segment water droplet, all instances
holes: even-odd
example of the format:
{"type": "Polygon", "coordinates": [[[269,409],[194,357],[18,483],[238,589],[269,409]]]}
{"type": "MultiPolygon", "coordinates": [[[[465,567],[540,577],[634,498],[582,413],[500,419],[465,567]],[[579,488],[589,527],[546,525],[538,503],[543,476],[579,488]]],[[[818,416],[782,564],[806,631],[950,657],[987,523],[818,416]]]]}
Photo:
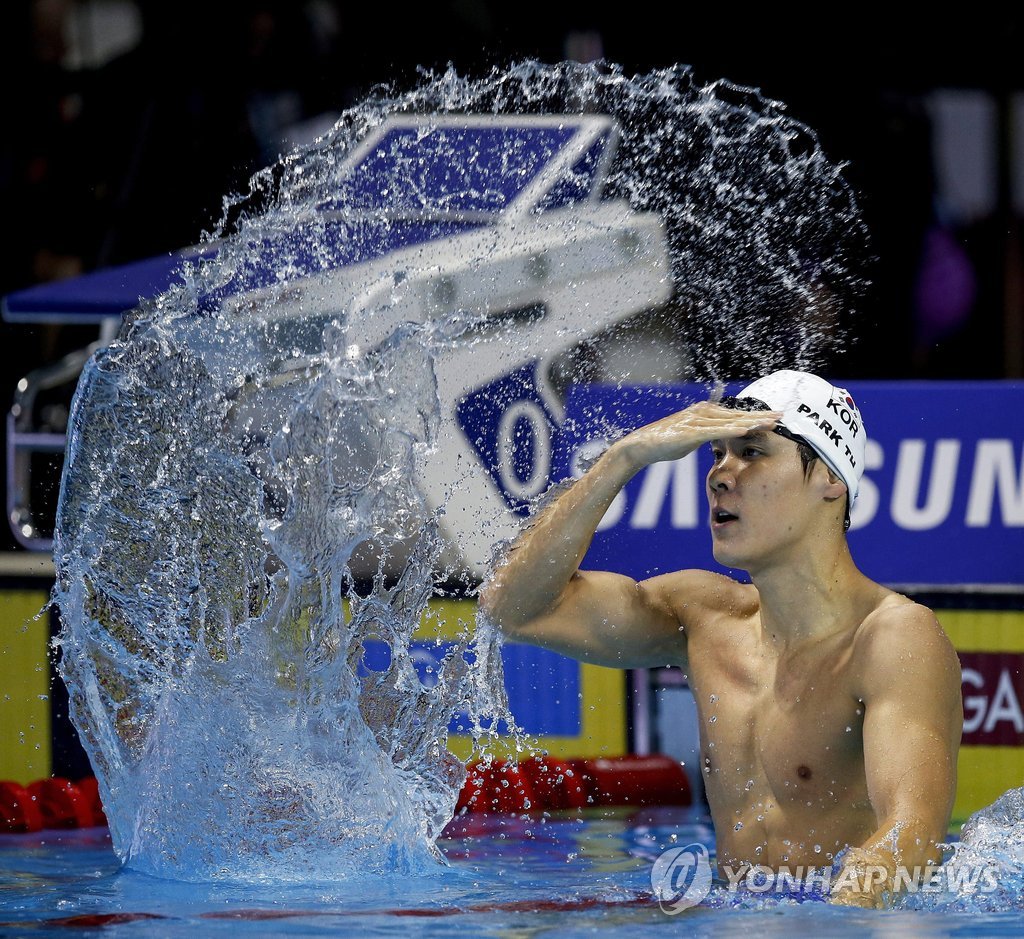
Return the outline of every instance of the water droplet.
{"type": "MultiPolygon", "coordinates": [[[[153,826],[141,851],[167,858],[205,832],[219,808],[202,809],[221,778],[226,749],[241,753],[267,725],[305,728],[267,748],[268,762],[342,752],[350,710],[369,742],[331,783],[366,795],[354,819],[315,803],[331,786],[309,793],[311,817],[330,818],[311,839],[312,857],[345,842],[346,830],[380,822],[381,841],[421,842],[425,817],[446,785],[443,737],[466,689],[475,689],[464,726],[477,733],[481,713],[499,723],[500,655],[480,682],[458,649],[437,667],[411,662],[408,644],[443,561],[437,527],[461,514],[479,534],[506,530],[504,515],[428,511],[413,481],[432,426],[452,417],[451,401],[440,401],[431,355],[467,342],[478,362],[491,342],[508,368],[526,347],[478,329],[472,306],[500,311],[497,283],[530,275],[545,285],[560,278],[561,248],[531,244],[528,218],[519,221],[522,251],[516,272],[491,250],[447,264],[451,246],[438,238],[396,258],[373,254],[378,291],[348,296],[349,272],[334,282],[340,248],[323,234],[347,210],[342,162],[356,144],[347,127],[379,128],[395,112],[466,109],[485,89],[470,83],[455,97],[451,75],[355,108],[352,121],[276,167],[273,207],[243,216],[234,229],[212,232],[221,247],[213,258],[185,271],[186,289],[168,291],[140,313],[79,397],[82,431],[65,467],[69,506],[87,498],[95,512],[66,512],[57,520],[63,544],[56,600],[66,625],[81,646],[106,649],[114,632],[134,637],[108,674],[143,676],[116,701],[124,715],[147,715],[178,677],[180,661],[206,661],[215,679],[199,686],[167,741],[167,764],[190,774],[195,797],[153,826]],[[252,669],[262,703],[281,700],[280,714],[226,706],[223,693],[255,662],[234,661],[242,625],[267,650],[265,674],[252,669]],[[340,595],[356,556],[340,546],[366,543],[402,559],[409,583],[391,592],[384,563],[362,562],[381,583],[367,595],[340,595]],[[397,637],[371,684],[357,679],[328,724],[315,717],[341,696],[331,676],[364,653],[359,643],[397,637]],[[371,768],[398,751],[419,776],[408,817],[380,817],[397,802],[371,768]],[[392,681],[413,665],[439,680],[431,695],[392,681]],[[60,591],[60,583],[90,586],[83,616],[81,597],[60,591]],[[359,711],[377,720],[368,736],[359,711]],[[256,294],[232,289],[258,283],[256,294]],[[102,559],[104,577],[91,576],[102,559]]],[[[531,111],[559,112],[552,86],[564,87],[573,105],[605,107],[621,125],[620,154],[608,162],[608,191],[630,196],[622,211],[657,212],[671,233],[672,264],[658,275],[666,288],[704,276],[693,298],[709,314],[694,318],[693,364],[721,373],[720,335],[728,334],[740,358],[760,366],[795,332],[801,357],[810,361],[841,337],[818,328],[818,305],[752,329],[735,304],[737,289],[778,298],[786,310],[807,295],[807,256],[783,237],[796,213],[815,217],[817,238],[855,229],[858,219],[834,166],[822,158],[780,163],[796,124],[772,106],[758,114],[756,93],[740,110],[667,71],[638,81],[567,63],[511,73],[531,111]],[[678,172],[682,194],[664,184],[665,158],[675,141],[687,140],[687,165],[678,172]],[[753,284],[729,276],[732,268],[761,271],[753,284]],[[692,204],[701,206],[700,220],[679,217],[692,204]]],[[[447,186],[440,205],[427,182],[439,156],[444,180],[460,177],[449,144],[417,156],[402,143],[399,155],[410,171],[386,172],[376,188],[399,213],[421,208],[432,221],[461,202],[447,186]]],[[[307,793],[286,783],[287,771],[238,780],[238,809],[252,825],[207,853],[220,858],[238,842],[261,844],[307,793]]],[[[552,307],[544,328],[564,348],[587,338],[611,304],[596,304],[582,335],[552,307]]],[[[637,272],[647,249],[646,239],[616,228],[605,232],[637,272]]],[[[94,725],[133,735],[131,747],[145,748],[146,725],[98,713],[94,725]]],[[[358,228],[340,234],[344,257],[361,256],[358,228]]],[[[448,456],[466,462],[450,481],[481,469],[475,452],[448,456]]],[[[671,306],[655,325],[674,336],[676,309],[671,306]]],[[[125,772],[106,788],[128,793],[135,780],[125,772]]],[[[527,443],[527,421],[512,427],[512,446],[527,443]]],[[[589,289],[591,271],[572,275],[589,289]]],[[[575,236],[567,226],[562,241],[571,250],[575,236]]]]}

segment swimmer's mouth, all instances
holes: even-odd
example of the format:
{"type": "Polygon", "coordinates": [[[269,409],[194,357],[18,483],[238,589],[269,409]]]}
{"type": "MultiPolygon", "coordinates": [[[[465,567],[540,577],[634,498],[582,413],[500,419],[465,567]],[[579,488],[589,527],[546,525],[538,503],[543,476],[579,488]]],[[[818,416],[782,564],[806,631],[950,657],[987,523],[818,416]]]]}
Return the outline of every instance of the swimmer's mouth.
{"type": "Polygon", "coordinates": [[[739,517],[723,509],[716,509],[711,512],[712,523],[715,525],[722,525],[732,521],[738,520],[739,517]]]}

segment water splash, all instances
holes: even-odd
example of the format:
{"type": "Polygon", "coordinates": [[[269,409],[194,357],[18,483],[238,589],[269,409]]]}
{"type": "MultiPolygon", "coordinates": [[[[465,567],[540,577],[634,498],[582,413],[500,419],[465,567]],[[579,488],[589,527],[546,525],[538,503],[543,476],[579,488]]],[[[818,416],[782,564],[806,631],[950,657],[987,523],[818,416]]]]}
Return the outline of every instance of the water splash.
{"type": "MultiPolygon", "coordinates": [[[[864,236],[852,195],[810,131],[756,92],[723,82],[697,87],[684,67],[628,78],[617,67],[524,64],[477,79],[431,74],[407,94],[382,89],[343,116],[329,135],[256,176],[249,194],[226,201],[224,221],[207,242],[217,249],[185,266],[183,283],[132,313],[116,342],[90,360],[75,395],[55,543],[62,674],[108,810],[115,850],[132,868],[180,879],[313,880],[436,864],[435,840],[452,811],[465,771],[445,747],[451,715],[464,711],[481,748],[498,720],[515,724],[505,702],[497,637],[483,623],[452,646],[432,688],[419,679],[410,651],[411,637],[435,588],[461,572],[441,525],[445,500],[429,504],[416,482],[434,465],[455,489],[479,471],[450,465],[436,441],[454,403],[438,393],[437,363],[456,348],[515,364],[508,324],[490,322],[485,307],[466,300],[409,320],[407,265],[387,260],[412,209],[443,235],[471,209],[494,208],[501,194],[464,167],[452,166],[439,191],[412,158],[393,177],[372,180],[376,196],[403,193],[391,206],[368,200],[345,170],[361,142],[394,114],[608,114],[622,136],[604,191],[605,201],[663,217],[671,256],[672,300],[641,318],[631,317],[599,335],[548,323],[564,352],[552,370],[556,386],[609,374],[610,355],[635,328],[658,334],[649,360],[676,353],[673,378],[701,378],[815,364],[842,345],[844,324],[864,286],[855,269],[864,236]],[[372,280],[338,285],[333,272],[366,261],[375,263],[372,280]],[[371,640],[387,644],[390,665],[374,673],[362,659],[371,640]]],[[[491,242],[484,236],[459,263],[482,281],[509,276],[490,265],[491,242]]],[[[474,523],[485,538],[496,520],[483,513],[474,523]]],[[[587,226],[564,229],[570,248],[587,226]]]]}
{"type": "MultiPolygon", "coordinates": [[[[894,910],[922,913],[957,914],[966,913],[971,915],[1018,913],[1024,908],[1024,788],[1009,790],[992,803],[975,813],[964,823],[959,840],[945,846],[941,863],[927,871],[905,871],[901,876],[905,878],[899,896],[886,898],[894,910]]],[[[722,909],[768,910],[808,903],[826,902],[828,897],[827,881],[838,873],[834,866],[832,871],[818,871],[813,878],[800,868],[798,881],[790,891],[771,889],[774,884],[762,878],[761,888],[749,888],[743,880],[737,890],[717,885],[702,905],[722,909]]],[[[979,921],[999,932],[1000,920],[979,921]]],[[[838,907],[829,914],[841,918],[850,911],[838,907]]]]}
{"type": "Polygon", "coordinates": [[[975,813],[964,823],[959,840],[950,846],[944,864],[927,889],[906,895],[900,902],[901,908],[955,912],[993,913],[1020,911],[1024,906],[1021,893],[1024,886],[1024,789],[1010,789],[992,803],[975,813]]]}

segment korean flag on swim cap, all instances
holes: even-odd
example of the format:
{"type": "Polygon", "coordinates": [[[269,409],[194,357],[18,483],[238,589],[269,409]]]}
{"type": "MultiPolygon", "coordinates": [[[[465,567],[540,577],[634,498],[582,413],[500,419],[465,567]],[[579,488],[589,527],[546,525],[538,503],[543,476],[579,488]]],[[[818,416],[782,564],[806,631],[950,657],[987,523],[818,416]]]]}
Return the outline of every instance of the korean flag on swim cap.
{"type": "Polygon", "coordinates": [[[866,435],[860,412],[848,391],[810,373],[782,369],[758,379],[744,389],[737,397],[757,399],[768,405],[770,409],[782,412],[784,416],[779,423],[792,433],[803,438],[821,458],[844,482],[849,494],[849,509],[853,507],[858,494],[860,480],[863,475],[866,435]]]}

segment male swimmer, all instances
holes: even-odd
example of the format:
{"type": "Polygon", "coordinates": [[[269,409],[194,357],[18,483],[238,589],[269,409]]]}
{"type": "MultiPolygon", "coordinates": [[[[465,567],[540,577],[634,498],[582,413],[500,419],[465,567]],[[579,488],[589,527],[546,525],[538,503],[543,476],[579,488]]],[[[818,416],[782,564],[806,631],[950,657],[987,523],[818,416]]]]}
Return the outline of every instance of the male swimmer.
{"type": "Polygon", "coordinates": [[[959,659],[932,612],[865,577],[854,564],[845,535],[863,471],[866,436],[863,421],[849,393],[808,372],[779,371],[753,382],[735,399],[697,404],[621,437],[520,536],[481,593],[481,607],[506,635],[592,663],[625,668],[677,664],[686,673],[698,707],[703,779],[715,827],[719,873],[734,875],[744,865],[809,870],[835,865],[831,902],[870,907],[882,906],[915,872],[937,863],[951,818],[962,717],[959,659]],[[704,570],[683,570],[638,582],[621,574],[579,570],[595,529],[615,496],[632,476],[650,463],[681,458],[710,442],[714,460],[706,482],[714,558],[725,566],[749,572],[750,585],[704,570]]]}

